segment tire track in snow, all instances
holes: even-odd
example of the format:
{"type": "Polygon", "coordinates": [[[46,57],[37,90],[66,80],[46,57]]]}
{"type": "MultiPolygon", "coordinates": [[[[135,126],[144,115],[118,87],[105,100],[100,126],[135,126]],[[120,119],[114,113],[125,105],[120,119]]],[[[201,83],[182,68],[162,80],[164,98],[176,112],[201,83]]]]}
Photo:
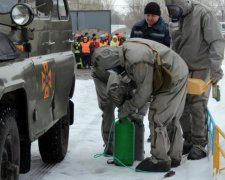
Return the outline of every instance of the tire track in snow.
{"type": "Polygon", "coordinates": [[[37,170],[30,174],[29,179],[32,180],[39,180],[45,176],[45,175],[49,173],[49,169],[50,170],[55,167],[56,164],[42,164],[37,170]]]}
{"type": "Polygon", "coordinates": [[[54,167],[57,167],[58,163],[54,164],[46,163],[43,162],[40,155],[38,151],[38,144],[39,143],[35,142],[32,147],[31,149],[31,153],[32,151],[34,152],[31,157],[31,168],[29,172],[25,174],[20,174],[19,179],[22,180],[40,180],[47,174],[49,174],[54,167]]]}

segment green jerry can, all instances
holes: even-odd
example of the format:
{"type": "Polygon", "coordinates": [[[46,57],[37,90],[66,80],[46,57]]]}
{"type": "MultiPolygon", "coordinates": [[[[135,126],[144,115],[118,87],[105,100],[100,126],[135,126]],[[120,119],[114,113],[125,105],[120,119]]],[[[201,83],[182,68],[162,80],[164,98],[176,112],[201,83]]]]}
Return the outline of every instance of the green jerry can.
{"type": "Polygon", "coordinates": [[[135,152],[135,127],[133,122],[127,117],[120,119],[115,123],[114,136],[114,163],[119,166],[123,166],[124,165],[128,166],[132,166],[134,161],[135,152]]]}

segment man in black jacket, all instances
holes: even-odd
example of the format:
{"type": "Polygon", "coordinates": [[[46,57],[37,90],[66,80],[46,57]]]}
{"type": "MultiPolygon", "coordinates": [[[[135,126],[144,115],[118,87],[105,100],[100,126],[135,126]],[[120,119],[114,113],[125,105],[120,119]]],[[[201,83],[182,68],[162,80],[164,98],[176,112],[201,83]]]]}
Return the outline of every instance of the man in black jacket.
{"type": "Polygon", "coordinates": [[[170,37],[169,33],[168,24],[164,22],[164,21],[161,16],[161,12],[160,8],[158,4],[154,2],[151,2],[146,5],[144,11],[145,17],[146,18],[138,22],[133,26],[130,37],[132,37],[130,38],[137,37],[152,40],[156,41],[165,45],[169,47],[170,45],[170,37]]]}

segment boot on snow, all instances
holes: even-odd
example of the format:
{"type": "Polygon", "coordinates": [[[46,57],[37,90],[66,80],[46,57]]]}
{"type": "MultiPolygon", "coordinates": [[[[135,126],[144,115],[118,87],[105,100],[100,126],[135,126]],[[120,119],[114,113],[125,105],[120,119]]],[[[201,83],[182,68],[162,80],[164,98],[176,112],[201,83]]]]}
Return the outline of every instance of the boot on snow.
{"type": "Polygon", "coordinates": [[[183,148],[182,156],[183,155],[188,154],[190,151],[193,145],[190,143],[186,141],[184,141],[183,148]]]}
{"type": "Polygon", "coordinates": [[[166,161],[162,160],[158,160],[152,157],[149,157],[145,159],[140,163],[138,165],[136,168],[137,173],[138,171],[142,171],[159,172],[166,172],[170,170],[171,168],[171,162],[170,160],[166,161]]]}
{"type": "Polygon", "coordinates": [[[102,146],[105,146],[104,151],[105,152],[103,152],[105,156],[112,156],[113,154],[113,146],[111,142],[109,143],[106,145],[106,144],[102,146]]]}
{"type": "Polygon", "coordinates": [[[200,145],[193,145],[193,146],[190,151],[187,158],[189,160],[198,160],[203,158],[206,157],[207,153],[204,147],[200,145]]]}
{"type": "Polygon", "coordinates": [[[112,156],[113,154],[113,153],[112,149],[108,148],[106,149],[105,147],[104,151],[104,155],[108,156],[112,156]]]}
{"type": "Polygon", "coordinates": [[[180,166],[181,162],[181,159],[172,159],[171,157],[171,166],[172,168],[176,168],[176,167],[180,166]]]}

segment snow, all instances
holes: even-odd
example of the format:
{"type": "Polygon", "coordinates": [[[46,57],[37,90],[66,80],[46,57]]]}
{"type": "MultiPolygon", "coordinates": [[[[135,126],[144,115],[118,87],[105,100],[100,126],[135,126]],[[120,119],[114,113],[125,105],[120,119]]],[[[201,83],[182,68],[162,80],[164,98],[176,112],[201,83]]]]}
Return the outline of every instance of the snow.
{"type": "MultiPolygon", "coordinates": [[[[75,180],[73,179],[82,180],[121,180],[125,179],[134,180],[161,180],[166,173],[145,173],[135,172],[134,169],[139,162],[135,162],[133,166],[130,168],[121,167],[107,164],[108,157],[104,157],[94,158],[94,155],[103,152],[103,142],[101,136],[101,112],[98,107],[94,84],[92,80],[77,80],[76,83],[75,95],[72,100],[75,104],[75,120],[70,129],[70,138],[68,150],[68,154],[62,162],[52,166],[47,166],[42,162],[38,150],[37,142],[32,144],[32,164],[31,171],[24,175],[20,175],[20,179],[24,180],[27,179],[35,179],[48,180],[75,180]],[[37,175],[38,172],[41,175],[37,175]]],[[[193,161],[189,161],[184,156],[181,166],[173,169],[176,174],[168,179],[175,180],[208,180],[212,179],[212,159],[208,157],[201,160],[193,161]]],[[[208,106],[216,122],[221,128],[223,130],[225,130],[225,118],[223,114],[225,110],[225,77],[220,82],[221,98],[221,102],[216,102],[214,99],[210,98],[208,106]]],[[[145,141],[145,157],[150,157],[150,144],[145,141]]],[[[144,120],[145,126],[145,138],[146,140],[149,134],[147,115],[144,120]]],[[[219,179],[225,179],[225,172],[222,172],[218,178],[219,179]]],[[[225,65],[223,65],[224,73],[225,71],[225,65]]]]}

